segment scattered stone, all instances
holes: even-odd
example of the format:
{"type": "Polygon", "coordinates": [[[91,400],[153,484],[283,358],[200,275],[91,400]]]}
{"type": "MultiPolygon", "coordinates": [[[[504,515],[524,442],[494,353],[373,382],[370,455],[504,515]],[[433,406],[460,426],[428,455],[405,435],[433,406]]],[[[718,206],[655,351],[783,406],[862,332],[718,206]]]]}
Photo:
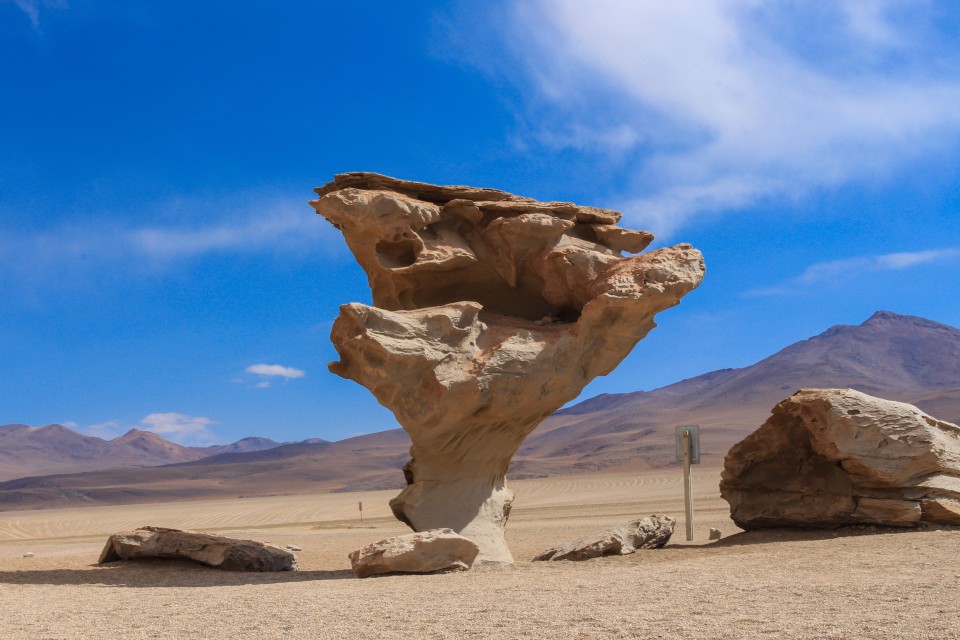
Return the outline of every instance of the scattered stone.
{"type": "Polygon", "coordinates": [[[716,528],[709,528],[709,540],[719,540],[723,537],[720,529],[716,528]]]}
{"type": "Polygon", "coordinates": [[[290,550],[291,551],[303,551],[302,547],[301,547],[297,545],[286,545],[286,549],[290,550]]]}
{"type": "Polygon", "coordinates": [[[629,522],[624,525],[606,530],[596,535],[578,538],[542,552],[533,559],[534,561],[559,560],[585,560],[602,556],[625,555],[633,553],[639,549],[659,548],[665,546],[672,535],[676,522],[673,517],[652,515],[629,522]]]}
{"type": "Polygon", "coordinates": [[[23,555],[24,558],[32,558],[36,555],[32,552],[25,552],[23,555]]]}
{"type": "Polygon", "coordinates": [[[743,529],[783,526],[831,527],[854,524],[913,526],[921,522],[960,525],[960,426],[935,419],[908,404],[880,399],[853,390],[806,389],[779,403],[763,426],[735,446],[727,454],[720,487],[722,497],[730,503],[732,520],[743,529]]]}
{"type": "Polygon", "coordinates": [[[444,528],[398,536],[375,542],[349,554],[353,570],[358,578],[395,573],[406,573],[421,574],[469,570],[479,553],[479,546],[474,542],[456,533],[450,529],[444,528]]]}
{"type": "Polygon", "coordinates": [[[182,559],[189,560],[219,569],[235,571],[256,571],[267,572],[296,570],[296,560],[293,554],[278,547],[256,541],[235,539],[211,534],[157,527],[143,527],[132,531],[122,532],[111,535],[99,559],[99,564],[123,560],[150,558],[182,559]]]}
{"type": "Polygon", "coordinates": [[[503,534],[513,498],[504,478],[511,459],[529,433],[547,416],[573,398],[596,376],[608,374],[655,325],[654,315],[674,305],[703,280],[704,266],[701,254],[686,243],[627,258],[620,251],[641,252],[653,235],[618,228],[618,212],[562,202],[542,202],[491,189],[431,185],[367,173],[349,173],[316,190],[319,198],[310,204],[340,231],[369,280],[374,305],[343,304],[330,337],[341,358],[329,366],[332,372],[367,387],[381,404],[389,408],[412,439],[411,459],[404,469],[408,487],[390,503],[395,516],[416,531],[450,527],[478,543],[483,561],[512,562],[503,534]]]}

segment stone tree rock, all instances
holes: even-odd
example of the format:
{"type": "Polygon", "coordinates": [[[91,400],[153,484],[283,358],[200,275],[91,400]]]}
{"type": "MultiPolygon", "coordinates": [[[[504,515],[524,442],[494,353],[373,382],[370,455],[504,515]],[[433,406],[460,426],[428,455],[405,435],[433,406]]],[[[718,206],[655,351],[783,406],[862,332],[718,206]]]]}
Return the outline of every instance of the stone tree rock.
{"type": "Polygon", "coordinates": [[[736,445],[727,454],[720,487],[722,497],[730,503],[732,520],[743,529],[779,526],[829,527],[857,523],[909,526],[922,521],[947,524],[960,524],[960,427],[931,417],[911,405],[876,398],[853,390],[803,389],[774,407],[771,417],[755,432],[736,445]]]}
{"type": "Polygon", "coordinates": [[[347,244],[368,276],[374,306],[353,303],[342,306],[330,337],[341,358],[329,370],[366,386],[412,436],[411,458],[404,470],[409,486],[390,503],[395,516],[416,531],[448,527],[478,542],[481,561],[513,561],[502,535],[514,494],[504,484],[509,462],[524,439],[543,419],[578,394],[593,377],[608,374],[654,326],[654,314],[672,306],[701,282],[705,270],[700,253],[686,244],[625,258],[620,251],[640,252],[652,241],[649,233],[618,228],[619,212],[559,202],[541,202],[490,189],[409,182],[369,173],[349,173],[316,190],[320,198],[310,204],[343,233],[347,244]]]}
{"type": "Polygon", "coordinates": [[[186,559],[219,569],[235,571],[259,571],[266,572],[296,570],[296,560],[294,555],[278,547],[256,541],[236,539],[212,534],[157,527],[143,527],[132,531],[122,532],[110,535],[99,559],[100,564],[122,560],[150,558],[186,559]]]}
{"type": "Polygon", "coordinates": [[[631,554],[640,549],[653,549],[665,546],[672,535],[676,522],[673,517],[652,515],[631,521],[622,526],[609,529],[595,535],[586,536],[566,542],[558,546],[542,552],[535,557],[534,561],[584,560],[606,556],[631,554]]]}
{"type": "Polygon", "coordinates": [[[439,529],[393,537],[373,543],[349,554],[353,571],[359,578],[396,573],[414,573],[418,574],[469,570],[479,553],[479,547],[475,542],[454,532],[450,529],[439,529]]]}

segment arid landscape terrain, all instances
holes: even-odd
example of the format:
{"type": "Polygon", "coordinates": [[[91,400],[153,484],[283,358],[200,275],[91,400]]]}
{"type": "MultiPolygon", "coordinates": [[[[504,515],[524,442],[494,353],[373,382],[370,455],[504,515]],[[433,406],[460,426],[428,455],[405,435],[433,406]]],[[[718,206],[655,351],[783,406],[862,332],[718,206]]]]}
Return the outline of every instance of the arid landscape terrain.
{"type": "Polygon", "coordinates": [[[523,445],[509,481],[517,496],[506,533],[516,565],[479,564],[467,573],[356,579],[346,554],[369,543],[409,531],[389,513],[409,442],[404,431],[394,430],[338,442],[273,443],[259,438],[214,450],[183,447],[142,431],[108,442],[56,427],[3,427],[6,474],[16,475],[16,464],[41,471],[72,465],[101,470],[10,479],[0,485],[0,638],[259,638],[308,637],[459,638],[463,637],[652,638],[793,637],[960,638],[960,614],[954,594],[960,582],[960,529],[927,525],[912,529],[860,526],[829,530],[783,529],[743,532],[730,521],[728,505],[718,496],[719,465],[728,446],[759,426],[775,402],[800,386],[853,386],[876,394],[908,400],[956,421],[960,331],[919,318],[880,312],[859,326],[835,327],[744,369],[717,371],[654,391],[594,398],[551,416],[523,445]],[[185,528],[298,547],[299,572],[272,574],[230,573],[170,560],[95,565],[108,534],[145,525],[185,528]],[[666,548],[582,562],[530,562],[537,553],[564,541],[652,513],[677,517],[676,532],[666,548]],[[681,471],[673,460],[672,425],[692,422],[703,426],[704,464],[695,468],[696,539],[685,541],[681,471]],[[721,541],[707,539],[711,526],[723,532],[721,541]],[[917,352],[930,353],[932,359],[915,360],[917,352]]]}
{"type": "MultiPolygon", "coordinates": [[[[939,419],[960,422],[960,330],[931,320],[879,311],[858,326],[839,325],[809,339],[793,344],[749,367],[714,371],[652,391],[597,396],[549,416],[525,441],[513,462],[508,478],[519,479],[589,472],[613,473],[662,468],[674,463],[674,425],[694,423],[702,427],[704,464],[721,465],[727,449],[762,425],[775,404],[802,387],[853,388],[879,397],[912,403],[939,419]]],[[[400,469],[409,457],[410,440],[405,431],[396,429],[335,442],[316,441],[282,444],[256,437],[218,448],[187,448],[147,432],[128,434],[110,442],[55,426],[35,428],[0,426],[0,510],[151,502],[378,489],[401,489],[404,483],[400,469]]]]}
{"type": "Polygon", "coordinates": [[[490,0],[403,2],[105,2],[101,0],[0,0],[0,155],[0,640],[528,639],[960,639],[960,2],[872,0],[826,2],[490,0]]]}
{"type": "Polygon", "coordinates": [[[481,565],[466,573],[355,579],[346,554],[370,542],[407,531],[389,513],[387,502],[395,491],[380,491],[12,512],[0,513],[0,637],[14,639],[123,638],[475,638],[498,637],[563,638],[720,638],[731,637],[815,638],[960,638],[960,619],[955,596],[960,577],[956,556],[960,530],[940,527],[905,531],[860,526],[832,531],[775,530],[745,533],[733,526],[717,489],[718,468],[695,468],[696,537],[685,543],[680,469],[522,480],[511,483],[518,496],[506,535],[518,562],[512,566],[481,565]],[[299,572],[271,574],[229,573],[181,562],[141,562],[94,565],[108,533],[145,524],[191,528],[298,547],[299,572]],[[652,512],[677,516],[677,529],[667,548],[583,562],[531,563],[530,557],[556,543],[652,512]],[[725,536],[719,541],[707,541],[708,527],[718,527],[725,536]],[[361,525],[356,502],[363,500],[365,520],[361,525]]]}

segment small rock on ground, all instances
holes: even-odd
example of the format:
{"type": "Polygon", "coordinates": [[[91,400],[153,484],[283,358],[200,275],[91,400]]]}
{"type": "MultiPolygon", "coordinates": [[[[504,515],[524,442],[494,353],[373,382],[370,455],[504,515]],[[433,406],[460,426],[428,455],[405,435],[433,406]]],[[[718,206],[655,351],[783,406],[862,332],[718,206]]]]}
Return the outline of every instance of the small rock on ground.
{"type": "Polygon", "coordinates": [[[631,554],[638,549],[660,548],[668,543],[677,521],[670,516],[652,515],[631,521],[621,526],[605,530],[595,535],[578,538],[542,552],[532,560],[536,561],[557,560],[585,560],[603,556],[631,554]]]}

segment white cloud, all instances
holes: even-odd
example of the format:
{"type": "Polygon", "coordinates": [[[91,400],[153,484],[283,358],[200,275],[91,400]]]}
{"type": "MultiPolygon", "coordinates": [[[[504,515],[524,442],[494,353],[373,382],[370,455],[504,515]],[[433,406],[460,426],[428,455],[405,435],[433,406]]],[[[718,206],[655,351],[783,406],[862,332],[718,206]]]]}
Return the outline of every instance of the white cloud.
{"type": "Polygon", "coordinates": [[[114,420],[83,426],[77,425],[77,423],[70,423],[75,426],[64,425],[79,432],[104,439],[109,440],[122,434],[125,430],[119,421],[114,420]]]}
{"type": "Polygon", "coordinates": [[[29,284],[71,284],[109,273],[123,275],[149,274],[181,267],[190,261],[211,255],[270,254],[287,258],[317,254],[327,258],[345,250],[334,228],[314,212],[306,202],[307,198],[267,198],[248,195],[237,199],[183,199],[155,205],[115,220],[172,219],[179,221],[163,225],[127,226],[126,222],[95,221],[83,224],[67,224],[49,230],[30,232],[0,231],[0,283],[7,277],[11,286],[29,284]]]}
{"type": "Polygon", "coordinates": [[[302,370],[275,364],[254,364],[245,369],[246,372],[256,374],[261,376],[276,377],[281,377],[289,379],[302,378],[307,374],[302,370]]]}
{"type": "Polygon", "coordinates": [[[925,264],[943,262],[957,258],[960,254],[960,248],[946,248],[909,252],[902,252],[821,262],[809,266],[802,273],[786,282],[776,286],[753,289],[743,294],[749,297],[761,297],[794,294],[804,287],[824,283],[848,282],[867,273],[902,270],[925,264]]]}
{"type": "Polygon", "coordinates": [[[66,8],[68,3],[64,0],[13,0],[13,3],[26,15],[34,29],[39,29],[40,23],[40,8],[66,8]]]}
{"type": "Polygon", "coordinates": [[[14,4],[27,16],[31,23],[35,28],[39,26],[39,4],[38,0],[13,0],[14,4]]]}
{"type": "Polygon", "coordinates": [[[850,30],[866,42],[887,47],[897,47],[906,44],[902,36],[888,19],[887,14],[891,4],[904,4],[879,0],[845,0],[839,5],[849,25],[850,30]]]}
{"type": "Polygon", "coordinates": [[[936,10],[928,3],[848,0],[838,3],[761,2],[757,0],[703,0],[696,2],[623,2],[619,0],[527,0],[494,11],[508,57],[494,72],[512,76],[532,104],[533,140],[547,145],[597,149],[623,156],[632,185],[620,203],[630,222],[667,234],[705,213],[749,206],[764,197],[798,197],[810,191],[885,174],[909,160],[954,146],[960,130],[960,75],[955,64],[956,44],[937,35],[936,10]]]}
{"type": "Polygon", "coordinates": [[[281,248],[299,247],[307,240],[317,238],[328,225],[315,216],[311,217],[310,210],[300,206],[298,211],[282,208],[241,219],[200,226],[181,228],[150,227],[131,230],[125,234],[124,241],[138,254],[155,260],[174,260],[217,252],[251,252],[281,248]]]}
{"type": "Polygon", "coordinates": [[[208,418],[191,416],[178,412],[149,414],[133,425],[117,420],[111,420],[100,423],[83,426],[79,426],[75,423],[63,424],[82,433],[108,440],[113,439],[129,431],[132,427],[156,433],[169,440],[186,445],[203,445],[212,443],[216,441],[215,434],[210,430],[210,426],[218,423],[208,418]]]}
{"type": "Polygon", "coordinates": [[[154,413],[146,416],[140,421],[141,428],[158,434],[183,444],[189,443],[194,444],[211,443],[215,438],[209,427],[216,423],[209,418],[191,416],[179,413],[154,413]]]}

